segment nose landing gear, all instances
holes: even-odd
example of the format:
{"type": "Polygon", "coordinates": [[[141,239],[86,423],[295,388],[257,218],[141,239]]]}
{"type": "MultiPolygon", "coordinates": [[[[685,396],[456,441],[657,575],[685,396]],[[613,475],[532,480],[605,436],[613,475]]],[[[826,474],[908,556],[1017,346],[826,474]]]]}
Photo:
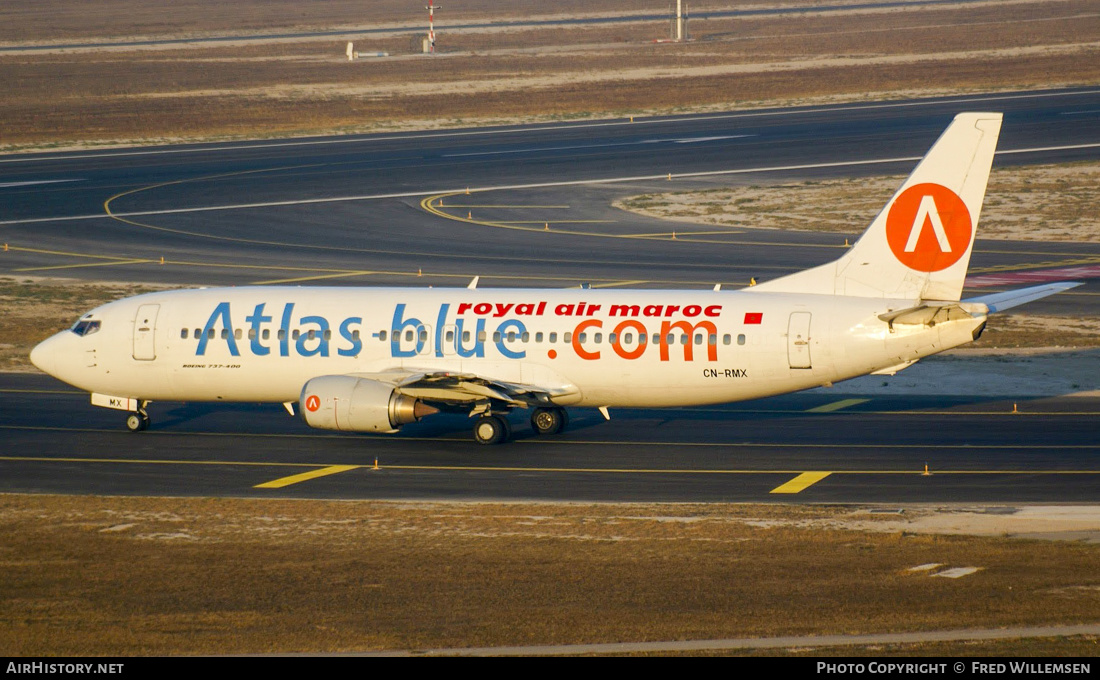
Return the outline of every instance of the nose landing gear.
{"type": "Polygon", "coordinates": [[[149,427],[150,419],[148,415],[144,410],[139,410],[141,411],[131,413],[127,416],[126,423],[127,429],[132,432],[138,432],[146,430],[149,427]]]}

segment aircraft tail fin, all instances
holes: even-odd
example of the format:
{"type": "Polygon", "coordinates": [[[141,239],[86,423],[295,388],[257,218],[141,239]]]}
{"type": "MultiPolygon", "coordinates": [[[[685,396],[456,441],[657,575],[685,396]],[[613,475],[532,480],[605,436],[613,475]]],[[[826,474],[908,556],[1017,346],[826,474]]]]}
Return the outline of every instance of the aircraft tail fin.
{"type": "Polygon", "coordinates": [[[860,238],[846,254],[834,262],[754,286],[748,291],[814,293],[899,299],[959,301],[974,242],[977,225],[1002,121],[1001,113],[960,113],[952,122],[860,238]]]}

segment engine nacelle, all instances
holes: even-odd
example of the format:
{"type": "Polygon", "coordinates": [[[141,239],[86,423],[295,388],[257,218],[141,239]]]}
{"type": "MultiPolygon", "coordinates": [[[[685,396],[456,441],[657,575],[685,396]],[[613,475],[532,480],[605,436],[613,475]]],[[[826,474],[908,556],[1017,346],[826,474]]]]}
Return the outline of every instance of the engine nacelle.
{"type": "Polygon", "coordinates": [[[314,428],[330,430],[391,433],[399,430],[402,425],[418,421],[424,416],[439,411],[415,398],[396,393],[392,386],[370,379],[339,375],[315,377],[304,384],[300,397],[300,410],[307,424],[314,428]]]}

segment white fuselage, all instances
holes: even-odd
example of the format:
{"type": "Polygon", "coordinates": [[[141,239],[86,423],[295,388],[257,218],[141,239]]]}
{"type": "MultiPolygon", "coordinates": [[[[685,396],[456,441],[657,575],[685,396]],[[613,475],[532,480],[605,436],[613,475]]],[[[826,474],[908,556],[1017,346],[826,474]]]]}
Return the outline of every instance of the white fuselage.
{"type": "Polygon", "coordinates": [[[32,360],[49,373],[89,392],[142,400],[288,402],[297,400],[304,384],[314,377],[403,370],[468,373],[498,381],[562,389],[557,405],[644,407],[721,403],[791,392],[908,364],[920,358],[971,341],[985,315],[932,325],[889,325],[877,315],[914,305],[912,300],[738,291],[338,288],[244,287],[152,293],[107,304],[82,317],[82,321],[99,321],[97,331],[82,335],[66,330],[36,347],[32,360]]]}

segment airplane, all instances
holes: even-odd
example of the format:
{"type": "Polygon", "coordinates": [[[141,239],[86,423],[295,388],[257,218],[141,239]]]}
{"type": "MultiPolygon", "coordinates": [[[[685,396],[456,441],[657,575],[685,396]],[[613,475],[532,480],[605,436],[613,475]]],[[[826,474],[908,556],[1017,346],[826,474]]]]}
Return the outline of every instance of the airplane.
{"type": "Polygon", "coordinates": [[[1002,119],[999,113],[959,113],[955,118],[856,243],[834,262],[737,290],[482,289],[476,277],[466,288],[328,287],[243,287],[175,290],[134,296],[97,307],[33,349],[30,361],[44,372],[90,393],[92,405],[127,411],[126,426],[136,433],[149,427],[148,405],[153,401],[282,403],[291,416],[297,409],[309,426],[326,430],[390,433],[438,412],[461,412],[473,418],[473,438],[483,445],[511,439],[510,411],[529,408],[531,426],[539,436],[560,433],[568,423],[567,407],[595,407],[607,418],[612,407],[668,407],[725,403],[795,392],[869,374],[894,374],[923,358],[977,340],[992,314],[1081,284],[1060,282],[960,300],[1002,119]]]}

